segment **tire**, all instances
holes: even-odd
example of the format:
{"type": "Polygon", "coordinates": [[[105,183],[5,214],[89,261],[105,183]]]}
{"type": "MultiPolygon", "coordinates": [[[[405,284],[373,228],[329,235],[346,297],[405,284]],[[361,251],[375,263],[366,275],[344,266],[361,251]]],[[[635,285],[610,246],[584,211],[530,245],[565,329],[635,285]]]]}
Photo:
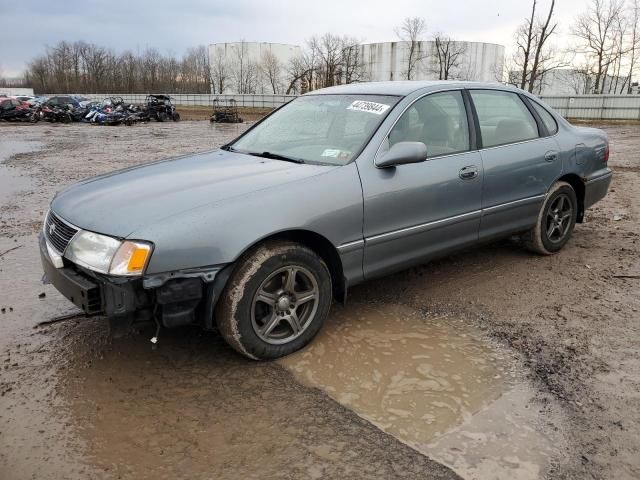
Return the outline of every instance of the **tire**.
{"type": "Polygon", "coordinates": [[[176,113],[173,114],[172,118],[174,122],[179,122],[180,120],[180,114],[176,112],[176,113]]]}
{"type": "Polygon", "coordinates": [[[332,286],[330,273],[324,261],[311,250],[297,243],[281,241],[270,241],[258,246],[241,257],[216,307],[215,315],[218,328],[228,344],[242,355],[255,360],[275,359],[297,351],[310,342],[320,329],[328,315],[332,300],[332,286]],[[292,282],[286,282],[292,277],[292,282]]]}
{"type": "Polygon", "coordinates": [[[559,181],[554,184],[549,191],[536,221],[536,225],[522,236],[522,242],[527,249],[541,255],[551,255],[556,253],[564,247],[570,238],[576,223],[578,207],[577,196],[572,186],[564,181],[559,181]]]}

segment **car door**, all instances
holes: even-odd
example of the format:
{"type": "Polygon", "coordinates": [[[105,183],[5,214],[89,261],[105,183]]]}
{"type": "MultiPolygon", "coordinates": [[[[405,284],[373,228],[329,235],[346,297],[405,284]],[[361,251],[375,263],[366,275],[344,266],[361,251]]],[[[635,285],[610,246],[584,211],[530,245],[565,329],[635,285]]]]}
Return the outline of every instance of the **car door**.
{"type": "Polygon", "coordinates": [[[365,278],[381,275],[421,262],[450,250],[475,243],[478,237],[483,173],[480,154],[474,149],[475,135],[470,127],[469,106],[461,90],[430,93],[418,99],[405,110],[392,127],[379,149],[376,158],[381,157],[395,143],[409,141],[423,142],[427,147],[427,158],[423,162],[378,169],[374,163],[359,164],[364,200],[364,218],[363,231],[365,239],[363,267],[365,278]]]}
{"type": "Polygon", "coordinates": [[[519,94],[509,91],[487,90],[470,90],[470,95],[477,117],[482,147],[480,151],[484,170],[482,198],[482,216],[480,228],[480,240],[486,240],[526,230],[534,225],[546,193],[551,185],[561,175],[562,167],[557,144],[533,110],[519,94]]]}

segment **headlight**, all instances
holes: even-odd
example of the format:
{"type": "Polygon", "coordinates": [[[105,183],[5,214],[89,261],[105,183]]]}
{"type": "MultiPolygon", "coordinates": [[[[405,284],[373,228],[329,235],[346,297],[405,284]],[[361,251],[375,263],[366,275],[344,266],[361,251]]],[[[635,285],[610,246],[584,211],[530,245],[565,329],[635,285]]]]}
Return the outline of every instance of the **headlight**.
{"type": "Polygon", "coordinates": [[[111,263],[109,273],[113,275],[141,275],[146,267],[152,249],[150,243],[135,241],[124,241],[116,252],[111,263]]]}
{"type": "Polygon", "coordinates": [[[65,251],[65,256],[71,261],[86,268],[105,274],[133,276],[142,274],[150,256],[152,248],[150,243],[135,241],[120,241],[111,237],[87,231],[80,231],[73,239],[65,251]]]}

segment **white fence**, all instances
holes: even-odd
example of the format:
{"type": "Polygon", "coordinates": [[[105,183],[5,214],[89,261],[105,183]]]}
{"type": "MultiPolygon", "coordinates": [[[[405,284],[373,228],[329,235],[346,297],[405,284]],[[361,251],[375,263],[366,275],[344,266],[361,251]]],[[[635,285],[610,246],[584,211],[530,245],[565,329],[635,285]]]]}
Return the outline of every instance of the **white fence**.
{"type": "MultiPolygon", "coordinates": [[[[541,98],[565,118],[591,120],[611,119],[616,120],[640,120],[640,95],[577,95],[575,96],[542,96],[541,98]]],[[[253,95],[223,94],[219,95],[209,94],[174,94],[170,96],[176,105],[187,106],[212,106],[215,99],[219,100],[221,104],[225,104],[232,98],[241,107],[276,108],[296,97],[295,95],[279,95],[259,94],[253,95]]],[[[81,94],[80,95],[96,101],[101,101],[108,97],[122,97],[126,103],[141,104],[145,102],[146,94],[81,94]]]]}
{"type": "MultiPolygon", "coordinates": [[[[246,95],[224,94],[219,95],[209,94],[171,94],[172,101],[175,105],[188,106],[212,106],[215,99],[218,99],[222,105],[225,105],[228,101],[232,99],[236,101],[239,107],[273,108],[278,107],[296,97],[295,95],[270,95],[266,94],[246,95]]],[[[122,97],[125,103],[140,104],[144,104],[147,94],[111,94],[107,93],[99,94],[76,94],[96,101],[101,101],[109,97],[122,97]]],[[[51,94],[43,96],[49,97],[57,95],[51,94]]]]}
{"type": "Polygon", "coordinates": [[[0,87],[0,93],[9,96],[33,96],[34,92],[33,88],[24,88],[4,87],[0,87]]]}
{"type": "Polygon", "coordinates": [[[640,95],[578,95],[574,96],[541,96],[542,100],[544,101],[556,111],[566,118],[574,119],[595,120],[640,120],[640,95]]]}

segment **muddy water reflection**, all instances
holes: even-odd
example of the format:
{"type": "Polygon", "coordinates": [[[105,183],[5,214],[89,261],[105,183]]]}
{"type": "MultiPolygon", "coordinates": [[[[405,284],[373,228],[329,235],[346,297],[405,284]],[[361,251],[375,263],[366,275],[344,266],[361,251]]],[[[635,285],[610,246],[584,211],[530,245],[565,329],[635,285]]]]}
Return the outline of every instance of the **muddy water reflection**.
{"type": "Polygon", "coordinates": [[[281,361],[301,382],[320,387],[332,397],[389,433],[412,445],[424,445],[436,436],[452,428],[495,399],[508,389],[499,353],[477,339],[473,332],[463,331],[450,320],[442,318],[428,318],[412,309],[401,305],[386,305],[372,306],[350,305],[344,308],[335,308],[328,323],[308,348],[281,361]]]}
{"type": "Polygon", "coordinates": [[[4,163],[14,155],[31,152],[37,150],[43,146],[40,142],[20,141],[3,139],[0,142],[0,205],[4,204],[16,193],[32,185],[29,178],[20,175],[12,169],[8,168],[4,163]]]}

